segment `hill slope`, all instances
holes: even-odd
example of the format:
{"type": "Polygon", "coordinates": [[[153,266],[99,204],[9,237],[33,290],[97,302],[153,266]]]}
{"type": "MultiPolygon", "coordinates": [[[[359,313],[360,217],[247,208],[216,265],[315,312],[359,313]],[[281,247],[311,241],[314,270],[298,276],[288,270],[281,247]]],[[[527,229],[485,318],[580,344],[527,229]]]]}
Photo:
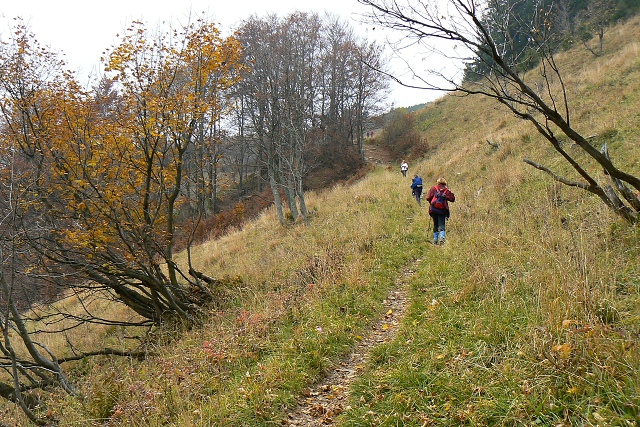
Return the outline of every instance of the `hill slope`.
{"type": "MultiPolygon", "coordinates": [[[[310,226],[281,227],[270,209],[244,228],[196,249],[192,260],[213,276],[226,277],[225,286],[216,290],[220,303],[204,315],[202,328],[157,331],[154,341],[143,343],[152,355],[143,362],[107,358],[78,365],[73,373],[84,397],[53,396],[49,402],[50,417],[64,420],[65,425],[204,426],[270,426],[283,424],[310,385],[325,377],[366,336],[372,324],[389,310],[384,301],[410,265],[414,272],[407,280],[408,306],[402,322],[396,326],[396,338],[373,349],[365,365],[359,366],[345,411],[330,418],[339,426],[520,425],[634,425],[640,415],[640,343],[640,230],[620,222],[600,202],[578,190],[563,187],[522,162],[523,156],[544,160],[549,167],[567,170],[529,126],[514,119],[488,99],[446,97],[418,112],[422,136],[438,147],[426,159],[411,159],[412,169],[429,183],[444,175],[457,198],[448,227],[448,242],[443,248],[429,245],[430,218],[410,197],[409,182],[398,171],[380,167],[359,182],[308,195],[307,203],[313,214],[310,226]]],[[[636,19],[607,33],[604,56],[597,59],[578,49],[558,59],[566,74],[575,117],[584,132],[610,144],[612,158],[640,175],[638,115],[640,104],[640,21],[636,19]]],[[[3,419],[21,419],[15,424],[27,425],[12,407],[4,409],[3,419]]],[[[100,336],[112,345],[119,331],[103,330],[100,336]]]]}

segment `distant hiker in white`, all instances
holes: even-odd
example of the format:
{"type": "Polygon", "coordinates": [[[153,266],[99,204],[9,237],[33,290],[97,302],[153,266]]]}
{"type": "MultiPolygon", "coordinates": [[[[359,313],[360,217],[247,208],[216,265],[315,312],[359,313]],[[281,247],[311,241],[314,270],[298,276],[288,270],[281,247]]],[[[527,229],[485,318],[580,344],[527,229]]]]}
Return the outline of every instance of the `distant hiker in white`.
{"type": "Polygon", "coordinates": [[[401,164],[401,170],[403,177],[405,177],[407,176],[408,166],[408,162],[407,164],[406,160],[403,160],[401,164]]]}

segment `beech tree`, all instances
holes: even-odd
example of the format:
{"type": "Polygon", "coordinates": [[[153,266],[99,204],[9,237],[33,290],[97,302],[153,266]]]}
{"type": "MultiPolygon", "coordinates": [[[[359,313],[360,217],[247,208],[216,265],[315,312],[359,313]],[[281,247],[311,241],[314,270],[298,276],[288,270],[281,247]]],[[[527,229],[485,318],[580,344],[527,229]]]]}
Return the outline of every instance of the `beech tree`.
{"type": "Polygon", "coordinates": [[[408,40],[425,46],[437,44],[440,51],[459,52],[457,59],[464,57],[470,62],[482,63],[483,67],[466,70],[468,78],[463,82],[459,77],[435,70],[428,75],[416,76],[424,83],[421,88],[489,97],[499,102],[517,117],[529,121],[576,173],[575,179],[562,176],[530,159],[524,159],[528,164],[547,173],[560,183],[582,189],[597,196],[619,216],[632,223],[637,223],[640,218],[640,178],[619,168],[610,157],[606,144],[598,148],[574,126],[569,99],[561,71],[554,57],[555,46],[551,24],[552,7],[547,7],[541,2],[536,3],[535,14],[525,19],[517,14],[515,7],[487,10],[487,2],[475,0],[447,0],[437,3],[383,0],[358,0],[371,8],[368,19],[377,24],[397,31],[408,40]],[[508,56],[505,52],[514,52],[509,45],[512,41],[509,31],[518,27],[518,33],[526,38],[532,47],[525,55],[508,56]],[[581,154],[573,154],[561,140],[561,134],[576,145],[581,154]],[[537,59],[536,72],[526,72],[532,69],[532,55],[537,59]],[[491,12],[491,19],[486,19],[491,12]]]}
{"type": "Polygon", "coordinates": [[[92,89],[82,88],[55,53],[39,45],[21,22],[15,27],[11,41],[0,43],[0,175],[3,179],[0,189],[0,365],[0,396],[17,403],[34,423],[48,424],[38,413],[43,410],[33,391],[57,385],[72,394],[76,392],[60,365],[97,354],[136,355],[128,350],[72,348],[74,356],[60,357],[33,337],[38,333],[62,333],[86,322],[121,326],[154,325],[172,318],[192,325],[203,304],[210,300],[217,281],[192,267],[190,257],[180,266],[175,259],[178,241],[188,251],[199,216],[189,216],[191,206],[203,206],[207,196],[203,182],[211,178],[204,167],[217,142],[220,118],[228,112],[227,91],[237,83],[242,69],[240,44],[234,37],[222,38],[215,26],[201,19],[170,31],[149,32],[142,23],[133,23],[118,45],[108,52],[105,77],[92,89]],[[133,312],[129,319],[102,318],[90,309],[94,299],[105,299],[127,305],[133,312]],[[85,312],[65,312],[55,301],[63,296],[76,299],[85,312]]]}
{"type": "Polygon", "coordinates": [[[48,285],[57,281],[45,273],[46,262],[32,247],[24,225],[29,224],[31,232],[41,229],[41,217],[32,203],[42,188],[38,185],[46,180],[46,161],[40,150],[40,138],[45,136],[39,128],[53,109],[49,99],[57,92],[65,77],[57,72],[64,65],[48,50],[40,48],[22,23],[18,22],[12,40],[0,44],[0,146],[0,234],[0,368],[0,397],[18,405],[32,422],[39,425],[47,425],[50,421],[41,415],[45,410],[38,397],[38,391],[52,387],[59,387],[70,393],[77,392],[62,367],[64,360],[35,338],[33,324],[26,314],[31,305],[50,297],[48,285]],[[40,107],[30,111],[43,117],[42,122],[29,120],[28,110],[36,104],[40,107]]]}
{"type": "Polygon", "coordinates": [[[240,46],[233,37],[223,39],[212,24],[197,21],[171,33],[150,34],[141,23],[134,23],[123,38],[122,43],[109,52],[106,69],[112,80],[93,92],[84,91],[69,74],[26,42],[16,52],[9,52],[5,59],[3,119],[5,144],[15,147],[33,172],[30,196],[23,200],[25,212],[33,212],[37,219],[22,222],[24,237],[44,260],[50,277],[66,277],[58,284],[75,288],[104,289],[117,300],[126,304],[144,319],[155,323],[176,315],[188,322],[193,322],[193,311],[207,299],[215,280],[197,271],[190,264],[186,270],[175,262],[176,243],[179,238],[188,249],[197,220],[186,221],[177,214],[191,203],[202,203],[202,185],[197,183],[198,176],[187,174],[187,154],[205,150],[207,145],[215,143],[214,125],[225,111],[224,92],[238,81],[240,46]],[[185,190],[188,179],[194,181],[191,194],[185,190]]]}
{"type": "MultiPolygon", "coordinates": [[[[94,114],[93,106],[72,109],[79,112],[69,126],[73,133],[69,147],[64,153],[65,163],[60,177],[67,192],[62,210],[72,204],[76,209],[66,218],[83,226],[64,231],[64,239],[48,239],[44,245],[49,255],[57,264],[70,265],[86,273],[91,282],[107,287],[145,319],[160,321],[166,314],[177,315],[190,322],[192,309],[201,305],[203,296],[210,295],[208,286],[216,282],[189,266],[188,270],[179,267],[174,260],[177,238],[186,239],[188,250],[195,221],[179,223],[179,210],[199,198],[185,192],[185,181],[194,180],[197,196],[200,176],[187,174],[187,154],[210,150],[210,145],[216,143],[216,126],[221,114],[225,112],[224,91],[237,82],[241,48],[233,37],[222,39],[213,24],[200,20],[170,33],[150,34],[141,23],[134,23],[118,46],[109,52],[106,70],[118,84],[118,102],[105,114],[94,114]],[[71,202],[74,198],[78,200],[78,207],[71,202]]],[[[205,169],[203,163],[196,163],[195,170],[205,169]]]]}
{"type": "Polygon", "coordinates": [[[386,77],[366,66],[365,61],[384,67],[381,48],[373,43],[357,38],[346,24],[337,19],[323,20],[317,14],[295,13],[283,18],[271,15],[264,18],[252,17],[245,21],[239,30],[239,37],[243,46],[246,63],[250,68],[235,94],[245,116],[237,121],[243,125],[238,132],[244,140],[253,136],[255,142],[255,158],[261,163],[272,192],[279,221],[285,224],[284,203],[289,208],[293,221],[306,221],[307,215],[304,194],[304,180],[312,169],[353,156],[355,166],[363,158],[362,137],[365,124],[384,92],[386,77]]]}
{"type": "Polygon", "coordinates": [[[371,43],[356,36],[352,28],[339,18],[331,17],[324,27],[324,47],[321,60],[322,78],[321,95],[322,101],[319,108],[322,125],[325,130],[325,140],[334,154],[342,157],[344,145],[356,145],[360,159],[364,162],[363,138],[366,125],[373,114],[380,111],[376,108],[387,94],[388,80],[378,70],[386,70],[386,62],[382,46],[375,43],[371,43]]]}
{"type": "Polygon", "coordinates": [[[29,246],[25,241],[19,226],[21,219],[20,206],[31,179],[20,167],[12,167],[17,152],[4,146],[0,150],[4,164],[9,169],[3,169],[3,190],[0,202],[0,301],[0,398],[17,404],[32,422],[39,425],[47,425],[46,421],[38,414],[39,398],[32,391],[54,386],[58,386],[70,393],[75,393],[75,388],[62,368],[61,362],[49,348],[33,338],[29,320],[22,313],[33,299],[29,297],[29,290],[35,290],[29,279],[29,246]]]}

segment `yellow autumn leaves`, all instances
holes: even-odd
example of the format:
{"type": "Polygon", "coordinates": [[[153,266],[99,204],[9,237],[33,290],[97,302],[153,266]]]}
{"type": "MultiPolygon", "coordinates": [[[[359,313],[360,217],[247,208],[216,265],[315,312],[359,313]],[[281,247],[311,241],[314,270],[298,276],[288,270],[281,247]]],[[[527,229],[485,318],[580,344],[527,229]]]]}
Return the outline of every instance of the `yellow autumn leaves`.
{"type": "Polygon", "coordinates": [[[176,311],[186,320],[192,303],[180,288],[193,279],[172,260],[177,247],[192,235],[198,221],[188,221],[181,208],[186,204],[199,210],[211,196],[211,172],[206,172],[220,140],[220,119],[233,107],[228,95],[232,86],[238,82],[244,69],[241,45],[234,36],[223,38],[212,23],[199,19],[176,30],[152,32],[137,21],[126,31],[119,44],[105,54],[105,72],[92,88],[83,88],[54,53],[42,48],[23,25],[15,30],[13,44],[0,44],[0,115],[4,129],[0,137],[0,156],[11,160],[0,168],[2,176],[12,180],[10,187],[17,190],[15,209],[29,235],[28,242],[49,257],[55,268],[75,269],[74,281],[117,288],[119,295],[141,315],[158,321],[165,312],[176,311]]]}
{"type": "MultiPolygon", "coordinates": [[[[566,360],[570,358],[575,348],[572,344],[568,342],[554,344],[550,349],[550,353],[557,358],[562,360],[566,360]]],[[[592,331],[592,327],[588,325],[582,325],[579,321],[571,319],[566,319],[561,322],[562,328],[572,334],[581,333],[588,334],[592,331]]]]}
{"type": "Polygon", "coordinates": [[[556,355],[562,359],[567,359],[571,356],[572,347],[570,344],[567,343],[555,345],[551,348],[551,352],[556,355]]]}

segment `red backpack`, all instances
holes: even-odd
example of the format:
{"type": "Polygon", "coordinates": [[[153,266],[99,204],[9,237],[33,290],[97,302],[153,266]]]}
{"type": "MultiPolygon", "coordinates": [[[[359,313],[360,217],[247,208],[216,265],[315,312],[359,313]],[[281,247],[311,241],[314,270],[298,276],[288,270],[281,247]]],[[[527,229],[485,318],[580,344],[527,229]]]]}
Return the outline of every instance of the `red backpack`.
{"type": "Polygon", "coordinates": [[[446,210],[446,205],[447,207],[446,200],[447,200],[445,194],[446,188],[441,188],[443,189],[438,188],[435,193],[430,203],[431,207],[438,210],[446,210]]]}

